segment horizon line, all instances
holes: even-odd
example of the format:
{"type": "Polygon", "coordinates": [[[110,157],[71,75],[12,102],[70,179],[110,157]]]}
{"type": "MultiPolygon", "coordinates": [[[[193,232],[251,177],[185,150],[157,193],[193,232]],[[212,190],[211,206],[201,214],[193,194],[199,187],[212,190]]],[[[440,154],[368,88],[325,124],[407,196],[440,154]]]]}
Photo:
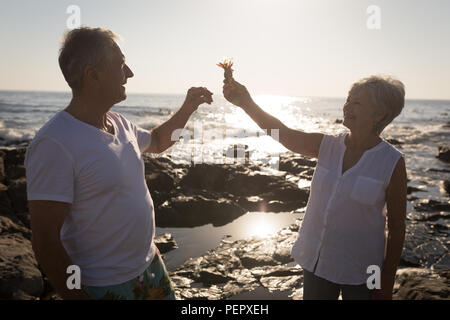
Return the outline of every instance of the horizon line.
{"type": "MultiPolygon", "coordinates": [[[[277,94],[266,93],[262,94],[255,94],[255,96],[267,95],[283,97],[304,98],[318,98],[339,99],[345,99],[345,96],[329,96],[323,95],[325,96],[309,95],[287,95],[277,94]]],[[[57,93],[66,93],[70,94],[72,92],[69,90],[62,91],[60,90],[37,90],[7,89],[0,89],[0,92],[34,92],[57,93]]],[[[136,95],[171,95],[175,96],[186,95],[186,93],[169,93],[147,92],[127,92],[127,95],[131,94],[136,95]]],[[[417,100],[422,101],[450,101],[450,97],[448,98],[406,98],[405,96],[405,101],[417,100]]]]}

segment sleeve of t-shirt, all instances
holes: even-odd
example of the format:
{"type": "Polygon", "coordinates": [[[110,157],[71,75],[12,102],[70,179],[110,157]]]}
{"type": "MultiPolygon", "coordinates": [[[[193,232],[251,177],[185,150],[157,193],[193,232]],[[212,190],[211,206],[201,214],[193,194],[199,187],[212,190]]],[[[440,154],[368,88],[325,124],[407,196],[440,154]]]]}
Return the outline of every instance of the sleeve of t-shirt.
{"type": "Polygon", "coordinates": [[[26,152],[25,159],[27,190],[27,196],[28,200],[48,200],[73,203],[74,181],[74,177],[73,160],[68,151],[57,142],[51,138],[43,137],[31,143],[26,152]]]}
{"type": "Polygon", "coordinates": [[[138,143],[141,154],[145,152],[149,147],[150,146],[152,137],[151,136],[151,131],[143,128],[135,124],[130,121],[132,127],[138,143]]]}

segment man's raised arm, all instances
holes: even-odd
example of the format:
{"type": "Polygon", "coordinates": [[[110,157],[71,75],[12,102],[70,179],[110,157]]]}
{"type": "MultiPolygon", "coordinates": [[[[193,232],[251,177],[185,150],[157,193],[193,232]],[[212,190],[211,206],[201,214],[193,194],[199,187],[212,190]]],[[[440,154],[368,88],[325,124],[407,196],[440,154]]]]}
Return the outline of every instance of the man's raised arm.
{"type": "Polygon", "coordinates": [[[152,134],[151,144],[145,152],[154,153],[162,153],[173,145],[177,141],[171,141],[172,133],[177,129],[184,128],[189,118],[197,109],[200,104],[205,103],[211,104],[212,100],[212,93],[203,87],[194,87],[189,89],[185,101],[179,110],[167,121],[155,128],[151,130],[152,134]]]}

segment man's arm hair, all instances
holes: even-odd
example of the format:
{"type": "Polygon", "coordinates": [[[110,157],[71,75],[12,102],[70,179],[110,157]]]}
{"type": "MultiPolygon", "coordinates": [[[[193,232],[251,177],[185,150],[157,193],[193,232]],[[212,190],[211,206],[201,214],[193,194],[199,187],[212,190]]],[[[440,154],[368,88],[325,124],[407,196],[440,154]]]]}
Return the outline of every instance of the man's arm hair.
{"type": "Polygon", "coordinates": [[[61,242],[60,237],[60,231],[66,216],[69,211],[69,204],[64,202],[41,200],[30,200],[28,205],[31,217],[32,239],[32,247],[38,262],[47,276],[57,293],[64,299],[87,299],[88,297],[82,290],[74,289],[68,289],[66,283],[68,275],[66,272],[68,267],[72,262],[61,242]]]}

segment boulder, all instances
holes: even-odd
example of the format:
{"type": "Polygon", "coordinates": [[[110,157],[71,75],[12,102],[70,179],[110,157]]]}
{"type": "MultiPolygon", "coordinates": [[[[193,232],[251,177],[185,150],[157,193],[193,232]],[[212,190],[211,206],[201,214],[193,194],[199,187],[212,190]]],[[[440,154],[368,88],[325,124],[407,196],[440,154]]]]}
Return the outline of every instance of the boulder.
{"type": "Polygon", "coordinates": [[[436,157],[441,160],[445,162],[450,163],[450,148],[448,147],[439,147],[438,150],[438,155],[436,157]]]}
{"type": "Polygon", "coordinates": [[[397,145],[400,146],[404,143],[398,140],[393,138],[388,138],[390,139],[386,139],[387,142],[393,145],[397,145]]]}
{"type": "Polygon", "coordinates": [[[5,154],[5,152],[1,150],[0,151],[0,183],[5,183],[6,178],[5,167],[4,161],[3,158],[5,154]]]}
{"type": "Polygon", "coordinates": [[[393,299],[412,300],[441,300],[443,299],[450,300],[450,270],[445,270],[435,271],[427,269],[415,268],[405,268],[397,271],[393,294],[393,299]]]}
{"type": "Polygon", "coordinates": [[[2,158],[3,158],[5,174],[6,174],[6,180],[11,180],[20,178],[25,176],[24,158],[26,151],[26,147],[21,147],[19,148],[2,148],[1,150],[3,154],[2,158]]]}
{"type": "Polygon", "coordinates": [[[163,254],[178,248],[178,246],[175,240],[170,233],[164,233],[164,234],[156,236],[154,239],[155,244],[160,252],[162,254],[163,254]]]}
{"type": "Polygon", "coordinates": [[[247,211],[231,200],[223,198],[215,199],[210,199],[200,195],[187,196],[185,195],[179,195],[164,203],[155,210],[156,225],[159,227],[192,227],[199,226],[211,223],[215,226],[222,226],[234,220],[245,213],[247,211]]]}
{"type": "Polygon", "coordinates": [[[11,180],[8,186],[8,193],[11,200],[12,205],[14,212],[19,213],[28,212],[27,193],[27,185],[25,176],[17,179],[11,180]]]}
{"type": "Polygon", "coordinates": [[[443,183],[443,187],[448,196],[450,196],[450,180],[444,180],[443,183]]]}
{"type": "Polygon", "coordinates": [[[13,214],[13,209],[12,205],[8,191],[8,187],[0,182],[0,214],[5,215],[13,214]]]}
{"type": "Polygon", "coordinates": [[[35,299],[39,297],[43,291],[43,282],[42,275],[39,269],[33,253],[30,241],[17,233],[0,235],[0,299],[35,299]]]}
{"type": "Polygon", "coordinates": [[[449,212],[450,210],[450,201],[444,202],[437,201],[432,199],[426,199],[419,201],[414,207],[415,210],[420,211],[424,211],[428,212],[435,211],[445,211],[449,212]]]}
{"type": "Polygon", "coordinates": [[[17,216],[13,215],[5,216],[0,215],[0,235],[6,235],[16,233],[20,234],[24,237],[30,240],[31,240],[32,235],[31,231],[28,227],[24,226],[17,216]]]}

